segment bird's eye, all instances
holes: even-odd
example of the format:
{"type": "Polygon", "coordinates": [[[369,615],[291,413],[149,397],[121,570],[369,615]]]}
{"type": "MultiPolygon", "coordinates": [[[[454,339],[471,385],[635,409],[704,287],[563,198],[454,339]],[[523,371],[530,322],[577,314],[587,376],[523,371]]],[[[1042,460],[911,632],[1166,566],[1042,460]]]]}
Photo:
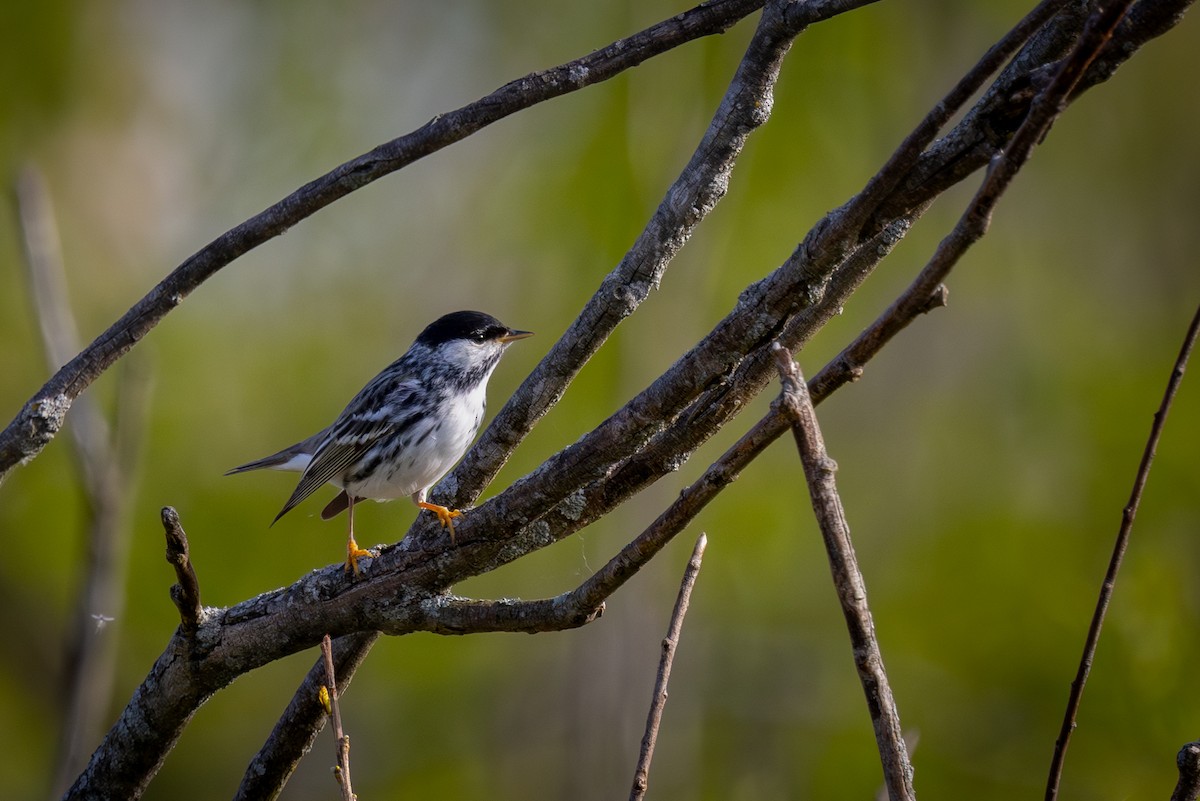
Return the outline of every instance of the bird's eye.
{"type": "Polygon", "coordinates": [[[487,338],[487,331],[474,331],[470,336],[471,341],[477,344],[481,344],[485,342],[487,338]]]}

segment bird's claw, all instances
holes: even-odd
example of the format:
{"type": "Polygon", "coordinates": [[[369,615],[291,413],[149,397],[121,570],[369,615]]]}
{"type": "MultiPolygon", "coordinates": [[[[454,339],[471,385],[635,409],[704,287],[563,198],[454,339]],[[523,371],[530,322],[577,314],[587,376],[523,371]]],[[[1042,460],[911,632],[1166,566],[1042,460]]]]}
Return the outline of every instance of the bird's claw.
{"type": "Polygon", "coordinates": [[[455,532],[454,519],[463,516],[463,511],[450,509],[444,506],[423,501],[420,501],[416,504],[421,508],[435,513],[444,528],[449,528],[452,544],[456,544],[455,539],[455,532]]]}
{"type": "Polygon", "coordinates": [[[369,557],[374,556],[372,552],[368,550],[359,548],[352,536],[347,543],[347,558],[344,568],[346,573],[353,572],[354,576],[358,577],[361,572],[357,561],[363,557],[369,557]]]}

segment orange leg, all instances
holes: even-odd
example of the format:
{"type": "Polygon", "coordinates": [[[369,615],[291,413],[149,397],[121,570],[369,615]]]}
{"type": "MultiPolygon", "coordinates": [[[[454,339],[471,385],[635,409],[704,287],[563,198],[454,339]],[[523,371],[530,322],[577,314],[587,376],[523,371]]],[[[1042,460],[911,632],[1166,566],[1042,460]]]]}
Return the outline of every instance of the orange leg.
{"type": "Polygon", "coordinates": [[[371,556],[370,551],[359,548],[355,540],[353,528],[353,512],[355,500],[354,496],[347,493],[348,501],[349,534],[347,544],[347,559],[345,565],[345,569],[348,573],[352,570],[355,576],[361,575],[358,565],[358,559],[364,556],[371,556]]]}
{"type": "Polygon", "coordinates": [[[419,499],[415,502],[420,508],[434,512],[438,517],[442,525],[449,528],[452,544],[456,545],[455,538],[455,533],[454,518],[461,517],[463,512],[456,510],[452,510],[446,507],[428,502],[419,499]]]}

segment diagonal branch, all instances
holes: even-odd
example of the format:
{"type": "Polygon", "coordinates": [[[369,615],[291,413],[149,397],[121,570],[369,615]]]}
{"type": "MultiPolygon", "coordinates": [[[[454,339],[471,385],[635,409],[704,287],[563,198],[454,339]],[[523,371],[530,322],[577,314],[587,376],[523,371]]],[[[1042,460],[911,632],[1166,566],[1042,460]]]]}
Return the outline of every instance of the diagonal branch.
{"type": "Polygon", "coordinates": [[[867,598],[865,583],[858,565],[843,507],[834,477],[838,465],[828,456],[812,402],[798,367],[782,345],[774,349],[782,383],[781,407],[790,418],[813,506],[829,558],[836,590],[849,630],[854,659],[867,700],[883,767],[885,781],[891,801],[914,801],[913,773],[894,700],[884,666],[867,598]]]}
{"type": "Polygon", "coordinates": [[[336,747],[336,764],[333,771],[340,790],[343,801],[355,801],[356,796],[353,792],[349,758],[350,740],[344,731],[339,701],[341,692],[338,686],[333,654],[332,641],[329,635],[324,635],[321,644],[322,661],[325,672],[325,682],[321,687],[319,693],[320,701],[326,712],[333,722],[336,747]]]}
{"type": "Polygon", "coordinates": [[[700,569],[703,556],[707,543],[707,536],[702,533],[695,544],[682,580],[666,636],[662,643],[662,652],[651,703],[629,801],[641,801],[645,796],[648,786],[648,775],[667,697],[667,688],[684,618],[689,607],[691,593],[700,569]]]}
{"type": "Polygon", "coordinates": [[[1134,521],[1168,414],[1182,380],[1190,356],[1200,334],[1200,308],[1197,308],[1186,333],[1183,344],[1172,369],[1164,394],[1154,418],[1145,448],[1139,464],[1129,499],[1123,510],[1121,523],[1089,628],[1077,673],[1072,682],[1068,702],[1052,759],[1045,798],[1049,801],[1056,799],[1070,737],[1076,725],[1075,719],[1081,702],[1082,693],[1093,662],[1105,616],[1115,588],[1115,583],[1132,531],[1134,521]]]}
{"type": "MultiPolygon", "coordinates": [[[[770,343],[778,337],[791,349],[797,348],[832,316],[870,269],[884,257],[940,189],[917,203],[918,209],[898,217],[865,243],[858,243],[858,231],[845,231],[845,240],[817,253],[803,242],[783,266],[743,292],[737,305],[706,338],[682,356],[671,369],[602,424],[568,448],[549,458],[538,470],[517,482],[510,490],[476,510],[459,531],[490,532],[490,537],[504,537],[505,525],[528,526],[587,483],[609,476],[616,464],[632,455],[687,410],[689,436],[682,458],[726,422],[730,415],[759,393],[771,376],[770,343]],[[833,279],[840,269],[858,273],[856,280],[837,284],[833,279]],[[842,261],[831,260],[830,253],[845,254],[842,261]],[[696,425],[698,413],[705,417],[703,425],[696,425]]],[[[836,226],[837,212],[830,213],[809,232],[806,243],[830,226],[836,226]]],[[[987,230],[983,227],[966,229],[971,235],[953,249],[959,254],[987,230]]],[[[990,67],[994,52],[1008,52],[1020,42],[1008,37],[983,60],[990,67]]],[[[755,39],[767,26],[781,24],[777,18],[765,12],[755,39]]],[[[1027,35],[1031,25],[1018,25],[1022,35],[1027,35]]],[[[756,51],[752,42],[746,59],[753,58],[756,51]]],[[[960,86],[951,95],[966,98],[960,86]]],[[[679,453],[667,464],[679,464],[679,453]]]]}

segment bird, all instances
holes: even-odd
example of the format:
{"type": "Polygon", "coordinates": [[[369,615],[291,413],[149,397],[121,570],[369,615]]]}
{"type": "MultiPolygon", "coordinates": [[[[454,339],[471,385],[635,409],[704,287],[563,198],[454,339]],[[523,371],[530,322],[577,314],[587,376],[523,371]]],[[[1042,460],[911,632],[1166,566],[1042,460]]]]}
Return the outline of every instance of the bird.
{"type": "Polygon", "coordinates": [[[454,543],[454,520],[463,512],[426,501],[428,490],[460,460],[475,437],[485,414],[487,382],[510,344],[533,334],[506,326],[490,314],[470,310],[448,313],[428,325],[401,357],[389,365],[363,387],[329,426],[288,448],[228,470],[226,476],[264,468],[302,472],[297,486],[271,525],[328,482],[341,490],[320,514],[325,521],[348,511],[347,571],[359,575],[358,559],[371,554],[355,542],[353,518],[354,504],[365,499],[384,501],[408,496],[420,509],[434,512],[454,543]]]}

